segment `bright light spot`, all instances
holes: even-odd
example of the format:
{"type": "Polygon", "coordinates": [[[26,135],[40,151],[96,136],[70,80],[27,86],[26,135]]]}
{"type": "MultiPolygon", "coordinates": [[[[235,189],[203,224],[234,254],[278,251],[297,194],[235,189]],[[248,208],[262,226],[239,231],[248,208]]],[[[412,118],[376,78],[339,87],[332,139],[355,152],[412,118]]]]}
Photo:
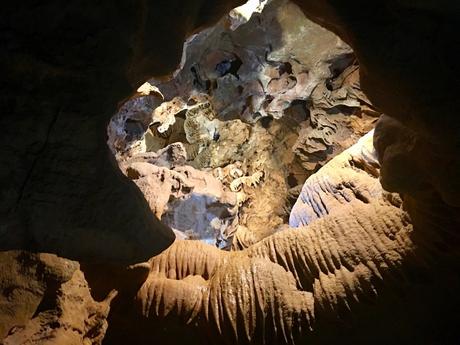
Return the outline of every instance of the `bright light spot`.
{"type": "Polygon", "coordinates": [[[155,86],[151,84],[148,82],[147,82],[143,84],[137,89],[137,92],[143,96],[146,96],[152,94],[150,93],[155,93],[161,96],[164,101],[164,97],[160,90],[155,86]]]}
{"type": "Polygon", "coordinates": [[[230,16],[232,21],[231,30],[234,30],[241,25],[249,21],[254,13],[261,13],[268,1],[269,0],[249,0],[247,3],[241,6],[234,9],[230,12],[230,16]]]}

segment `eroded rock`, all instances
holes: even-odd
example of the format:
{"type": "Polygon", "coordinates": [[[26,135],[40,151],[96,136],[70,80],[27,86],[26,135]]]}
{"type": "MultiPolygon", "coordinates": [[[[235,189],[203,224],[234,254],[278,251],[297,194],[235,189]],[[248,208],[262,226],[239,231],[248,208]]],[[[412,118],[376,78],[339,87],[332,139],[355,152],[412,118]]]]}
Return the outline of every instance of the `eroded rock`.
{"type": "Polygon", "coordinates": [[[1,252],[0,257],[0,338],[5,345],[28,344],[101,344],[107,328],[107,318],[111,301],[117,293],[111,292],[103,302],[95,302],[90,293],[90,289],[77,262],[61,258],[51,254],[35,254],[19,251],[1,252]]]}
{"type": "Polygon", "coordinates": [[[299,227],[307,225],[311,223],[315,220],[323,217],[353,200],[359,200],[364,203],[368,203],[372,200],[381,197],[385,193],[378,179],[380,172],[380,166],[377,160],[377,155],[373,146],[373,130],[359,140],[357,144],[346,150],[332,160],[321,169],[320,173],[312,175],[305,183],[296,202],[291,211],[289,223],[291,227],[299,227]]]}
{"type": "Polygon", "coordinates": [[[80,270],[76,270],[70,280],[61,285],[57,291],[55,296],[45,296],[49,299],[54,298],[56,299],[47,301],[51,305],[43,306],[44,310],[37,312],[31,320],[21,327],[16,327],[11,330],[8,335],[3,341],[3,344],[8,345],[25,344],[29,345],[36,344],[60,344],[79,345],[83,344],[92,345],[100,345],[105,335],[106,330],[108,326],[107,322],[107,318],[110,308],[110,302],[117,294],[113,292],[102,302],[95,302],[90,294],[90,290],[83,274],[80,270]]]}
{"type": "Polygon", "coordinates": [[[145,154],[134,156],[127,162],[123,163],[123,168],[127,176],[133,180],[143,193],[147,200],[153,213],[160,219],[183,237],[193,239],[201,239],[211,244],[217,245],[223,248],[231,245],[231,240],[238,217],[238,210],[237,195],[209,172],[201,171],[185,164],[186,154],[182,144],[175,144],[168,147],[156,154],[145,154]],[[169,160],[164,159],[167,152],[174,152],[175,156],[168,154],[169,160]]]}
{"type": "Polygon", "coordinates": [[[314,193],[318,179],[328,184],[330,174],[334,172],[336,188],[332,187],[321,189],[321,196],[328,207],[328,212],[324,212],[308,226],[297,229],[285,229],[242,251],[223,252],[196,241],[176,241],[168,250],[151,260],[151,273],[136,298],[138,304],[137,311],[146,317],[146,326],[173,317],[179,322],[196,328],[198,333],[203,332],[219,337],[226,343],[241,342],[251,344],[293,343],[313,337],[317,318],[335,319],[344,309],[352,309],[356,302],[374,295],[380,290],[378,282],[400,269],[402,261],[416,249],[410,238],[413,230],[406,213],[400,208],[400,204],[384,193],[378,182],[378,164],[373,153],[371,133],[350,150],[341,154],[308,180],[301,194],[314,193]],[[352,187],[355,191],[341,195],[339,185],[352,187]],[[335,206],[336,199],[341,203],[340,207],[335,206]],[[325,240],[328,244],[327,251],[323,246],[325,240]],[[392,222],[391,230],[386,226],[392,222]]]}
{"type": "Polygon", "coordinates": [[[255,4],[255,12],[238,22],[234,21],[238,9],[212,27],[188,40],[184,46],[184,54],[180,68],[167,80],[149,80],[150,85],[155,85],[166,100],[151,111],[152,121],[143,138],[127,141],[128,150],[116,150],[120,164],[130,156],[144,151],[154,152],[177,141],[182,143],[187,153],[187,164],[204,171],[213,170],[213,174],[228,188],[237,193],[238,223],[244,238],[233,248],[239,248],[242,243],[254,243],[275,232],[287,219],[298,189],[309,175],[317,170],[333,157],[350,146],[372,128],[379,115],[362,92],[359,85],[359,67],[350,48],[336,36],[308,20],[297,6],[284,0],[255,4]],[[228,27],[228,19],[234,23],[228,27]]]}

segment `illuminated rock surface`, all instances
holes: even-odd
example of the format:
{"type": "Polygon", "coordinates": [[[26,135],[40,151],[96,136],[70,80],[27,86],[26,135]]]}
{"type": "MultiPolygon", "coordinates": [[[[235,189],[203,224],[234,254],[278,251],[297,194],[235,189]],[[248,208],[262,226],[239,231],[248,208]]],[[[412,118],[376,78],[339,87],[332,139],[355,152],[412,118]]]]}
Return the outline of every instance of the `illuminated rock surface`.
{"type": "Polygon", "coordinates": [[[80,270],[78,263],[49,254],[35,254],[12,251],[0,253],[0,295],[1,299],[0,308],[0,336],[4,345],[31,344],[101,344],[108,325],[106,319],[110,309],[110,303],[116,293],[112,292],[105,301],[99,302],[94,301],[90,293],[90,289],[83,274],[80,270]]]}
{"type": "MultiPolygon", "coordinates": [[[[125,104],[109,125],[109,144],[122,164],[129,157],[157,151],[172,143],[181,142],[187,152],[186,165],[211,173],[236,195],[238,207],[233,210],[234,217],[219,220],[228,235],[227,246],[231,245],[234,234],[233,249],[241,249],[275,232],[287,222],[290,209],[305,179],[333,157],[356,142],[361,136],[372,129],[379,115],[372,107],[359,87],[359,67],[351,49],[335,35],[307,19],[297,6],[285,0],[273,0],[264,5],[263,11],[250,15],[234,11],[216,25],[195,36],[186,43],[181,66],[167,81],[151,80],[144,85],[155,85],[151,94],[135,98],[125,104]],[[236,27],[227,25],[236,15],[241,20],[236,27]]],[[[202,198],[191,197],[187,203],[169,203],[169,214],[163,217],[166,224],[183,231],[185,226],[174,226],[171,219],[185,213],[192,232],[203,233],[203,221],[198,220],[211,204],[202,198]],[[191,212],[191,207],[201,211],[191,212]]],[[[169,188],[153,187],[154,191],[140,187],[158,218],[162,218],[165,201],[160,203],[161,213],[152,203],[152,199],[169,199],[169,188]]],[[[150,185],[162,185],[151,180],[150,185]]],[[[136,184],[146,185],[145,179],[136,184]]]]}
{"type": "MultiPolygon", "coordinates": [[[[0,92],[1,117],[0,194],[0,330],[3,343],[64,344],[159,344],[271,343],[352,344],[458,344],[460,187],[458,78],[459,3],[452,1],[294,1],[310,19],[341,36],[353,49],[359,62],[360,87],[356,85],[357,67],[349,47],[340,44],[339,60],[333,48],[331,58],[310,54],[337,41],[335,36],[312,24],[303,26],[299,8],[279,0],[266,4],[266,11],[249,19],[242,12],[213,26],[220,18],[244,1],[165,1],[106,3],[4,2],[1,13],[0,92]],[[191,164],[182,151],[196,158],[193,174],[211,176],[237,196],[238,213],[254,217],[241,217],[230,253],[196,241],[174,241],[173,231],[154,217],[155,195],[147,201],[134,181],[151,176],[140,167],[147,163],[166,173],[191,164]],[[152,110],[178,96],[201,111],[189,115],[209,118],[204,127],[188,122],[200,135],[188,137],[206,149],[201,151],[187,140],[185,129],[186,111],[158,113],[152,126],[152,110]],[[382,113],[373,137],[380,169],[374,157],[345,154],[325,163],[364,134],[376,116],[361,89],[382,113]],[[264,143],[264,171],[255,156],[232,146],[231,142],[264,143]],[[120,116],[109,129],[109,143],[120,163],[134,164],[131,177],[123,176],[107,147],[107,124],[116,111],[120,116]],[[220,161],[242,153],[255,159],[220,166],[220,161]],[[211,154],[220,140],[228,145],[222,158],[213,161],[211,154]],[[305,225],[288,230],[289,209],[301,192],[302,197],[291,214],[291,225],[305,225]],[[185,38],[193,59],[180,59],[185,38]],[[170,75],[180,62],[184,68],[168,81],[158,77],[170,75]],[[201,90],[196,102],[188,102],[192,87],[201,90]],[[212,26],[204,35],[189,36],[201,28],[212,26]],[[54,253],[76,261],[26,251],[54,253]],[[281,166],[272,167],[276,156],[285,158],[281,166]],[[395,194],[382,191],[376,179],[379,174],[382,186],[395,194]],[[324,33],[306,39],[313,29],[324,33]],[[138,87],[151,77],[152,86],[138,87]],[[179,140],[184,149],[174,146],[162,150],[179,140]],[[285,34],[299,28],[306,29],[293,35],[285,34]],[[151,131],[161,126],[162,137],[151,131]],[[205,47],[219,48],[212,55],[205,47]],[[212,97],[209,106],[203,92],[212,97]],[[125,267],[149,259],[148,263],[125,267]]],[[[214,229],[224,223],[211,221],[214,229]]]]}

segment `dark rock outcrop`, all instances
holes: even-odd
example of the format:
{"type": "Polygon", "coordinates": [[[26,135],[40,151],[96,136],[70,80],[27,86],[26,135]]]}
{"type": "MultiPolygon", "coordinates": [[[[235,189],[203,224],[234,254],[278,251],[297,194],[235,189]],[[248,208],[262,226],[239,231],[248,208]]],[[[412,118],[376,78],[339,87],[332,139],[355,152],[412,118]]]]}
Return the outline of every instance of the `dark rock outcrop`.
{"type": "MultiPolygon", "coordinates": [[[[131,262],[145,259],[165,248],[173,239],[172,233],[153,218],[140,192],[116,170],[105,144],[105,127],[118,102],[129,95],[135,86],[152,75],[165,75],[179,63],[183,39],[195,29],[208,24],[243,1],[229,1],[211,5],[205,2],[177,2],[160,4],[80,5],[57,5],[7,4],[2,11],[2,39],[5,48],[0,55],[2,66],[1,106],[2,148],[0,176],[2,180],[0,237],[3,249],[16,248],[57,252],[68,257],[131,262]]],[[[375,106],[411,130],[417,138],[416,144],[429,148],[419,162],[420,169],[430,169],[430,175],[423,187],[438,194],[443,202],[453,207],[460,206],[460,185],[457,178],[460,166],[458,157],[460,122],[453,112],[460,107],[455,87],[458,70],[454,55],[448,50],[459,42],[455,23],[460,9],[453,3],[441,5],[428,1],[414,3],[405,1],[376,4],[363,2],[348,4],[332,0],[324,2],[296,0],[298,4],[309,17],[337,33],[354,48],[360,62],[362,87],[375,106]],[[432,166],[441,162],[444,169],[432,166]]],[[[392,160],[382,157],[382,183],[391,189],[392,183],[384,171],[391,171],[392,160]]],[[[380,137],[381,125],[376,131],[376,138],[380,137]]]]}
{"type": "Polygon", "coordinates": [[[135,2],[70,4],[52,3],[9,2],[1,10],[2,50],[0,54],[2,81],[0,89],[0,125],[2,129],[0,164],[0,246],[2,250],[15,248],[54,253],[70,258],[109,262],[132,263],[145,260],[165,249],[174,239],[173,233],[153,216],[140,191],[122,175],[107,148],[106,141],[107,122],[116,109],[118,102],[129,96],[144,81],[152,76],[170,73],[179,64],[184,38],[202,25],[209,25],[243,1],[229,1],[211,5],[204,1],[135,2]]]}

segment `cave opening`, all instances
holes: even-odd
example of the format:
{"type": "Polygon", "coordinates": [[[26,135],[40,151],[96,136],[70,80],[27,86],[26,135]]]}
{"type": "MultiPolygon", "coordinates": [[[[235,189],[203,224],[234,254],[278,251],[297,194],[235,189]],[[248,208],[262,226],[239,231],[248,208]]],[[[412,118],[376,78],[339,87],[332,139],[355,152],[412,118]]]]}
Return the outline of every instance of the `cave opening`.
{"type": "Polygon", "coordinates": [[[308,20],[298,7],[286,0],[252,1],[231,11],[214,26],[191,37],[184,45],[182,61],[178,69],[165,80],[149,79],[138,91],[113,117],[108,128],[110,147],[125,174],[133,180],[144,194],[154,214],[175,231],[177,237],[183,239],[198,239],[225,250],[241,250],[288,226],[290,212],[307,178],[335,156],[352,145],[373,127],[380,114],[372,106],[359,87],[359,66],[351,48],[332,33],[308,20]]]}

